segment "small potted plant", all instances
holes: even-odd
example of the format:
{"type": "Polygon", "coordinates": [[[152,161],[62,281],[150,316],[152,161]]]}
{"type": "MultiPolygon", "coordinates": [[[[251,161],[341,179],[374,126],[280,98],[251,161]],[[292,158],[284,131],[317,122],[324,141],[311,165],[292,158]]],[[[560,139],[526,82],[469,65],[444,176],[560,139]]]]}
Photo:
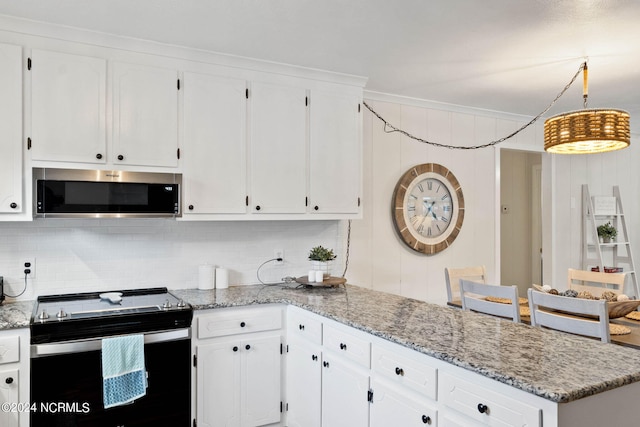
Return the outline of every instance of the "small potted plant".
{"type": "Polygon", "coordinates": [[[610,222],[606,222],[608,223],[597,226],[597,233],[600,239],[601,238],[603,243],[609,243],[616,238],[617,234],[616,228],[612,226],[610,222]]]}
{"type": "Polygon", "coordinates": [[[310,250],[308,258],[312,263],[312,270],[322,271],[324,276],[326,277],[330,276],[331,266],[332,262],[336,257],[332,249],[328,249],[321,246],[316,246],[310,250]]]}

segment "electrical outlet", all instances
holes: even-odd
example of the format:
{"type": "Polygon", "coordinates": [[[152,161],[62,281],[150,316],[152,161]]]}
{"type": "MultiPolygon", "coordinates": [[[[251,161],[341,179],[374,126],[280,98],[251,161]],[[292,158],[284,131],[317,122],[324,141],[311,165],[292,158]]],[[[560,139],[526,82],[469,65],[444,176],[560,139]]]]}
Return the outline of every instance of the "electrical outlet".
{"type": "Polygon", "coordinates": [[[284,263],[284,250],[282,249],[276,249],[274,253],[274,258],[276,258],[275,264],[278,265],[283,265],[284,263]],[[278,259],[281,259],[281,261],[278,261],[278,259]]]}
{"type": "Polygon", "coordinates": [[[34,279],[36,276],[36,262],[35,258],[23,258],[20,265],[21,271],[20,269],[21,274],[26,274],[29,278],[34,279]],[[26,270],[29,270],[29,273],[25,273],[26,270]]]}

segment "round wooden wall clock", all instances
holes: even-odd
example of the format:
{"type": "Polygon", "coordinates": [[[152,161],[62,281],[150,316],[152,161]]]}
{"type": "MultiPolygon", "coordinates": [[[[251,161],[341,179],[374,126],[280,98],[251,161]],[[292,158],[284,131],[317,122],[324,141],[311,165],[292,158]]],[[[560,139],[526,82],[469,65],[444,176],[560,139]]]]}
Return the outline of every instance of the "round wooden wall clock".
{"type": "Polygon", "coordinates": [[[462,189],[454,174],[445,167],[434,163],[427,163],[412,167],[403,174],[396,185],[393,195],[393,219],[396,230],[402,241],[415,251],[426,254],[435,254],[449,247],[459,234],[464,218],[464,201],[462,189]]]}

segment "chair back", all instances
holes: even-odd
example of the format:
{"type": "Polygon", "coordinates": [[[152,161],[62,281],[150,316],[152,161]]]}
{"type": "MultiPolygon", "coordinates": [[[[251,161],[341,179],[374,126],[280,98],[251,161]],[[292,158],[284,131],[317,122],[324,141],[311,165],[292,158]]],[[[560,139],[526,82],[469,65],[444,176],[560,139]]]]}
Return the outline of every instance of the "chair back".
{"type": "Polygon", "coordinates": [[[610,342],[609,318],[606,300],[592,300],[560,296],[536,291],[530,288],[528,292],[528,297],[531,316],[531,325],[540,326],[580,335],[599,338],[604,342],[610,342]],[[593,319],[584,316],[590,316],[598,319],[593,319]]]}
{"type": "Polygon", "coordinates": [[[473,267],[457,268],[445,268],[445,276],[447,291],[447,298],[449,303],[461,300],[460,291],[460,286],[459,282],[461,278],[480,283],[486,283],[486,270],[484,266],[471,266],[473,267]]]}
{"type": "Polygon", "coordinates": [[[568,272],[568,289],[572,289],[579,292],[584,291],[590,292],[594,297],[599,298],[604,291],[612,291],[617,294],[624,293],[625,273],[608,273],[569,269],[568,272]]]}
{"type": "Polygon", "coordinates": [[[517,286],[507,286],[491,285],[469,281],[465,279],[460,279],[460,288],[463,310],[469,310],[511,319],[515,322],[520,322],[520,312],[518,292],[517,286]],[[486,297],[493,297],[510,300],[510,303],[495,302],[487,300],[486,297]]]}

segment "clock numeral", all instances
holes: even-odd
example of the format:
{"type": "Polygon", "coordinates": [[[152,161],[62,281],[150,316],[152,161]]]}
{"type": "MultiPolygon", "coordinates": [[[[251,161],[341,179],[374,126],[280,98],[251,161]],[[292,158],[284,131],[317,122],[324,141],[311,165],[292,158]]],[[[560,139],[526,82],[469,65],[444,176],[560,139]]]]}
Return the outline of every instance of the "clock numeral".
{"type": "Polygon", "coordinates": [[[446,200],[450,197],[448,196],[450,195],[446,194],[442,196],[441,199],[442,200],[446,200]]]}
{"type": "Polygon", "coordinates": [[[417,200],[418,198],[418,197],[412,194],[410,194],[409,197],[410,199],[417,200]]]}
{"type": "MultiPolygon", "coordinates": [[[[424,229],[424,224],[420,224],[417,229],[417,231],[421,234],[423,233],[424,229]]],[[[430,233],[430,228],[429,231],[430,233]]]]}
{"type": "Polygon", "coordinates": [[[449,220],[445,217],[440,217],[439,219],[442,221],[446,223],[448,223],[449,220]]]}
{"type": "Polygon", "coordinates": [[[414,204],[414,206],[408,205],[407,207],[407,211],[411,211],[409,212],[415,211],[416,208],[414,204]]]}
{"type": "Polygon", "coordinates": [[[424,189],[422,185],[422,183],[418,183],[417,186],[417,188],[421,191],[419,192],[424,193],[424,189]]]}
{"type": "Polygon", "coordinates": [[[442,230],[438,224],[436,224],[436,226],[439,232],[442,232],[442,230]]]}
{"type": "Polygon", "coordinates": [[[427,182],[428,190],[431,191],[433,187],[433,181],[429,181],[427,182]]]}
{"type": "Polygon", "coordinates": [[[431,236],[432,234],[432,230],[430,226],[427,231],[427,236],[431,236]]]}
{"type": "Polygon", "coordinates": [[[437,194],[440,190],[442,186],[440,185],[442,184],[438,185],[437,190],[436,188],[436,192],[437,194]]]}
{"type": "Polygon", "coordinates": [[[442,208],[444,212],[448,212],[452,210],[452,209],[451,205],[443,205],[442,208]]]}

